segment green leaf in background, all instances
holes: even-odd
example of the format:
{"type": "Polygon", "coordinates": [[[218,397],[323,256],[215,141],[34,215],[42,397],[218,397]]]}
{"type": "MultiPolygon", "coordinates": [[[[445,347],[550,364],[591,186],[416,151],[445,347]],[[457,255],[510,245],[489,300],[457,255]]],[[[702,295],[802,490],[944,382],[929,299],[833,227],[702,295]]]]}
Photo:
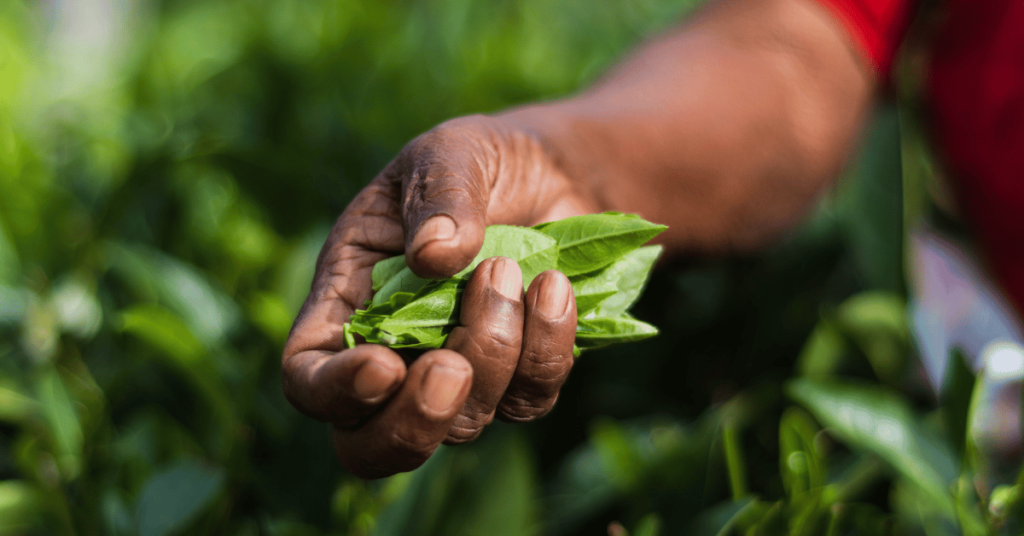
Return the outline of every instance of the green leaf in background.
{"type": "Polygon", "coordinates": [[[635,449],[627,430],[619,423],[608,419],[602,419],[590,424],[590,436],[596,453],[604,470],[607,479],[621,491],[630,491],[638,485],[641,477],[641,460],[636,456],[635,449]]]}
{"type": "Polygon", "coordinates": [[[0,533],[5,535],[28,534],[32,533],[31,528],[38,522],[43,509],[43,502],[41,490],[31,483],[20,480],[5,480],[0,482],[0,533]]]}
{"type": "Polygon", "coordinates": [[[500,425],[490,427],[480,439],[459,448],[441,447],[422,468],[410,475],[409,482],[402,495],[382,512],[372,535],[377,536],[531,536],[539,534],[538,515],[538,493],[534,463],[528,453],[522,430],[500,425]]]}
{"type": "Polygon", "coordinates": [[[964,455],[968,437],[968,425],[970,421],[970,411],[973,393],[978,384],[973,372],[966,362],[962,351],[956,350],[950,354],[941,395],[943,420],[947,437],[959,459],[964,455]]]}
{"type": "Polygon", "coordinates": [[[558,269],[569,277],[597,270],[644,244],[655,236],[664,231],[668,227],[649,222],[636,216],[613,212],[573,217],[534,226],[537,230],[555,239],[558,243],[558,269]]]}
{"type": "Polygon", "coordinates": [[[74,402],[56,370],[51,369],[41,376],[37,384],[37,398],[49,428],[54,444],[54,449],[62,478],[69,480],[75,479],[80,472],[84,437],[81,423],[74,402]]]}
{"type": "MultiPolygon", "coordinates": [[[[610,518],[626,520],[634,536],[644,515],[655,511],[664,521],[664,534],[682,534],[711,507],[721,529],[738,504],[714,509],[729,493],[717,420],[629,426],[625,415],[714,413],[723,397],[743,398],[763,412],[737,425],[751,491],[764,496],[739,505],[741,520],[722,533],[752,536],[939,535],[988,531],[1015,534],[1023,517],[1008,488],[979,498],[969,471],[952,483],[959,516],[951,520],[932,496],[869,450],[852,443],[833,449],[825,431],[809,442],[777,395],[751,390],[766,382],[775,394],[824,304],[870,288],[901,293],[901,220],[898,167],[916,155],[896,150],[914,104],[901,108],[897,130],[891,105],[883,106],[848,182],[826,198],[802,236],[739,259],[703,260],[653,282],[659,295],[643,304],[643,319],[656,319],[667,336],[646,345],[643,367],[629,348],[596,356],[567,383],[555,412],[509,437],[497,423],[471,445],[441,448],[421,470],[369,483],[343,472],[320,425],[296,411],[281,394],[280,349],[309,289],[318,253],[344,205],[411,139],[445,119],[568,96],[591,82],[645,37],[675,27],[694,0],[626,0],[593,4],[561,0],[415,2],[334,0],[168,0],[97,11],[93,2],[14,0],[0,3],[0,415],[0,512],[0,535],[140,535],[139,500],[156,478],[182,457],[199,457],[223,469],[221,491],[170,533],[239,536],[366,536],[373,528],[394,535],[605,534],[610,518]],[[74,441],[57,441],[63,415],[75,414],[82,436],[77,479],[61,468],[74,441]],[[816,445],[830,481],[817,490],[806,463],[816,445]],[[620,429],[587,438],[586,425],[597,417],[620,429]],[[790,501],[795,480],[809,489],[790,501]],[[40,397],[47,380],[63,386],[40,397]],[[823,531],[822,511],[834,522],[823,531]]],[[[858,312],[828,305],[827,321],[806,346],[814,376],[869,375],[861,353],[882,378],[908,380],[887,366],[909,355],[905,336],[858,312]]],[[[964,375],[967,397],[944,392],[927,426],[945,420],[951,443],[968,424],[961,412],[974,384],[964,375]]],[[[609,287],[598,284],[578,296],[580,315],[615,316],[609,287]]],[[[379,297],[394,313],[429,281],[411,279],[379,297]]],[[[407,328],[410,340],[443,341],[445,327],[407,328]]],[[[372,314],[347,330],[380,334],[372,314]]],[[[400,255],[387,279],[406,267],[400,255]]],[[[918,185],[938,167],[919,170],[918,185]]]]}
{"type": "Polygon", "coordinates": [[[28,308],[29,296],[28,298],[29,291],[25,289],[0,285],[0,325],[20,321],[24,316],[28,308]]]}
{"type": "Polygon", "coordinates": [[[219,426],[229,429],[235,425],[236,419],[232,411],[232,394],[225,384],[225,380],[215,367],[216,363],[211,358],[216,348],[204,345],[192,332],[187,324],[172,311],[157,304],[140,304],[122,311],[118,316],[120,331],[136,336],[156,350],[155,356],[175,370],[191,383],[197,394],[202,395],[212,415],[219,420],[219,426]]]}
{"type": "Polygon", "coordinates": [[[788,495],[791,500],[798,500],[810,490],[819,489],[825,485],[827,469],[824,456],[815,440],[819,429],[809,416],[802,410],[789,407],[783,415],[779,425],[779,435],[780,473],[788,495]]]}
{"type": "Polygon", "coordinates": [[[940,509],[952,518],[955,506],[948,490],[956,474],[953,456],[931,431],[919,424],[920,418],[914,415],[905,402],[893,392],[876,387],[845,383],[798,379],[790,382],[787,389],[790,396],[810,411],[819,422],[852,448],[867,451],[885,460],[902,476],[922,489],[940,509]]]}
{"type": "Polygon", "coordinates": [[[212,343],[223,338],[236,328],[241,317],[238,305],[194,266],[146,246],[113,242],[105,243],[106,258],[112,269],[128,283],[143,300],[158,300],[178,314],[187,324],[192,333],[206,343],[212,343]]]}
{"type": "Polygon", "coordinates": [[[797,365],[800,376],[815,379],[822,379],[833,375],[842,363],[847,344],[845,339],[833,320],[825,315],[824,314],[804,344],[797,361],[797,365]]]}
{"type": "Polygon", "coordinates": [[[29,396],[21,392],[13,382],[5,381],[0,381],[0,421],[12,423],[23,423],[40,409],[37,402],[29,396]]]}
{"type": "Polygon", "coordinates": [[[620,494],[619,488],[616,482],[609,478],[609,469],[603,459],[604,454],[594,447],[592,431],[591,443],[578,448],[568,455],[562,464],[556,477],[550,495],[545,498],[545,506],[551,511],[559,511],[559,516],[548,516],[544,534],[563,534],[569,532],[569,528],[579,524],[581,520],[607,510],[609,506],[620,494]]]}
{"type": "Polygon", "coordinates": [[[848,299],[837,309],[837,321],[863,351],[873,369],[880,379],[891,385],[898,385],[904,371],[909,343],[909,326],[905,300],[901,296],[888,292],[875,291],[860,293],[848,299]]]}
{"type": "Polygon", "coordinates": [[[844,184],[845,194],[839,198],[843,215],[843,224],[854,259],[871,288],[896,293],[905,293],[903,261],[904,251],[903,163],[900,139],[901,127],[896,103],[890,99],[882,102],[867,130],[864,142],[866,149],[852,165],[848,175],[851,179],[844,184]]]}
{"type": "Polygon", "coordinates": [[[452,513],[446,517],[436,536],[472,536],[482,534],[497,536],[536,536],[540,534],[540,527],[537,520],[541,504],[539,499],[533,459],[521,432],[511,431],[504,437],[493,437],[491,447],[477,454],[478,466],[469,468],[471,484],[460,490],[458,500],[449,506],[452,513]],[[473,490],[495,490],[491,492],[478,493],[473,490]]]}
{"type": "Polygon", "coordinates": [[[56,312],[63,331],[84,339],[90,338],[96,334],[100,328],[103,316],[101,306],[90,284],[77,278],[67,277],[58,282],[50,292],[50,302],[56,312]]]}
{"type": "Polygon", "coordinates": [[[125,536],[134,535],[138,532],[136,528],[137,522],[133,513],[124,499],[121,492],[115,488],[111,487],[104,490],[103,495],[100,499],[100,507],[104,529],[104,533],[113,536],[125,536]]]}
{"type": "Polygon", "coordinates": [[[6,228],[0,220],[0,286],[5,285],[13,284],[17,282],[17,275],[19,272],[21,263],[13,242],[10,238],[6,228]]]}
{"type": "Polygon", "coordinates": [[[204,346],[195,336],[189,328],[176,314],[165,308],[155,304],[142,304],[121,312],[119,319],[120,328],[123,332],[130,333],[139,337],[182,363],[192,363],[200,360],[204,352],[204,346]]]}
{"type": "Polygon", "coordinates": [[[222,470],[194,460],[185,459],[151,476],[140,494],[136,508],[140,536],[164,536],[183,529],[206,509],[223,489],[224,475],[222,470]]]}
{"type": "Polygon", "coordinates": [[[696,536],[726,536],[733,533],[733,529],[742,518],[758,507],[758,502],[752,497],[748,497],[735,501],[729,501],[708,509],[695,522],[691,535],[696,536]]]}
{"type": "Polygon", "coordinates": [[[294,320],[294,315],[280,297],[274,293],[261,292],[254,295],[250,301],[248,310],[249,316],[269,337],[283,344],[294,320]]]}
{"type": "Polygon", "coordinates": [[[661,534],[663,523],[659,515],[655,513],[650,513],[641,518],[637,523],[636,527],[629,533],[633,536],[657,536],[661,534]]]}

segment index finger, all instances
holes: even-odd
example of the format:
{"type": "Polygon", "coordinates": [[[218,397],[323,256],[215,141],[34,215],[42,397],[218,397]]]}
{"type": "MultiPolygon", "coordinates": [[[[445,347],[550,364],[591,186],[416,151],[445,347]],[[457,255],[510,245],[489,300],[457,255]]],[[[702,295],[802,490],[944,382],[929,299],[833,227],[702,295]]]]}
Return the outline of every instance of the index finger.
{"type": "Polygon", "coordinates": [[[487,180],[485,165],[494,156],[470,118],[461,118],[441,125],[413,140],[387,168],[383,174],[400,187],[402,194],[402,215],[405,232],[407,265],[418,275],[429,278],[449,277],[469,265],[480,249],[483,242],[490,186],[487,180]]]}
{"type": "MultiPolygon", "coordinates": [[[[353,311],[349,301],[329,285],[312,291],[297,319],[285,347],[282,362],[282,384],[285,395],[294,406],[307,415],[342,426],[350,426],[370,413],[396,390],[406,375],[406,367],[400,356],[385,347],[373,345],[361,345],[351,349],[344,349],[343,325],[353,311]]],[[[353,283],[357,285],[360,278],[355,276],[353,283]]]]}
{"type": "Polygon", "coordinates": [[[370,346],[345,350],[343,327],[357,306],[370,297],[372,268],[376,262],[391,255],[387,250],[401,247],[402,238],[395,189],[379,176],[353,201],[337,221],[318,258],[312,289],[300,311],[287,340],[282,357],[282,382],[285,395],[298,410],[316,418],[345,425],[363,417],[395,390],[406,374],[405,364],[397,354],[387,348],[370,346]]]}

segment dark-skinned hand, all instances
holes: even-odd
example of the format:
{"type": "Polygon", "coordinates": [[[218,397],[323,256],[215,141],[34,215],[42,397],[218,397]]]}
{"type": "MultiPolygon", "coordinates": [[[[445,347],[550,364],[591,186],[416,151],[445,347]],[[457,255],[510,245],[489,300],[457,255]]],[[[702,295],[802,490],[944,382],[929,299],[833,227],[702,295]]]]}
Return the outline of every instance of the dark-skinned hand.
{"type": "Polygon", "coordinates": [[[474,116],[449,121],[413,140],[347,207],[333,228],[318,258],[312,289],[299,314],[285,346],[282,364],[284,393],[301,412],[332,424],[334,449],[343,466],[359,477],[376,478],[414,469],[425,462],[441,443],[456,444],[473,440],[494,417],[524,423],[550,411],[572,366],[577,311],[568,278],[554,270],[540,274],[524,292],[520,267],[512,260],[500,257],[485,260],[474,270],[462,298],[460,324],[450,335],[444,348],[427,352],[408,365],[395,350],[367,343],[345,350],[342,327],[354,310],[371,297],[371,271],[377,261],[403,252],[412,271],[427,278],[449,277],[469,264],[481,248],[485,226],[497,223],[527,225],[594,211],[550,161],[537,139],[500,118],[474,116]]]}
{"type": "Polygon", "coordinates": [[[420,466],[440,444],[470,441],[496,416],[515,421],[531,420],[550,410],[569,371],[576,319],[570,285],[562,274],[550,271],[538,276],[523,295],[518,266],[506,259],[480,263],[464,294],[461,323],[444,349],[426,353],[409,366],[392,350],[370,344],[344,350],[342,326],[355,308],[371,297],[371,271],[377,261],[403,252],[412,271],[427,278],[450,276],[469,264],[480,249],[486,224],[526,225],[605,210],[634,212],[670,227],[659,239],[669,253],[718,253],[759,248],[799,221],[841,169],[874,100],[879,85],[843,27],[830,11],[809,0],[725,0],[710,3],[689,21],[640,48],[594,86],[572,98],[521,108],[494,117],[474,116],[449,121],[412,141],[344,210],[320,254],[312,289],[287,340],[282,366],[285,393],[297,409],[333,424],[335,449],[344,466],[362,477],[380,477],[420,466]]]}

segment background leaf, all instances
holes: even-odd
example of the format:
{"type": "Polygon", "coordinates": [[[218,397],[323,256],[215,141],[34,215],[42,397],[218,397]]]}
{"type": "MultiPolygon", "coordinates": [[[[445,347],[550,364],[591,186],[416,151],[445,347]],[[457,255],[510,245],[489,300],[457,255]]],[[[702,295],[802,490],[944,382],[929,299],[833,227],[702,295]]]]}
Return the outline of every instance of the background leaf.
{"type": "Polygon", "coordinates": [[[903,229],[913,226],[935,166],[914,123],[930,124],[925,105],[907,87],[922,86],[918,69],[897,68],[899,107],[882,104],[843,184],[822,198],[804,225],[765,250],[738,256],[665,259],[630,313],[662,329],[658,338],[590,351],[577,361],[552,413],[507,435],[495,424],[474,445],[440,450],[422,470],[377,481],[363,482],[340,469],[323,424],[296,412],[280,390],[280,348],[309,290],[318,252],[347,202],[414,137],[449,118],[566,97],[587,86],[644,39],[676,26],[697,1],[454,0],[443,2],[324,0],[157,0],[141,3],[96,0],[0,3],[0,467],[0,530],[19,535],[139,534],[139,503],[154,481],[188,459],[222,476],[210,499],[173,532],[203,534],[369,535],[503,530],[568,536],[606,534],[611,521],[635,530],[653,513],[665,534],[690,534],[696,521],[733,505],[719,427],[728,412],[752,499],[731,526],[740,533],[944,534],[997,521],[970,482],[986,482],[987,455],[980,449],[945,490],[955,501],[955,521],[926,490],[877,455],[878,445],[846,441],[831,430],[809,434],[781,394],[785,382],[803,375],[878,386],[904,404],[938,450],[956,451],[962,398],[947,391],[938,401],[917,384],[912,351],[901,326],[903,229]],[[787,463],[795,452],[819,457],[826,484],[796,463],[787,463]],[[797,475],[808,489],[794,493],[797,475]]]}
{"type": "Polygon", "coordinates": [[[850,384],[800,379],[789,383],[788,390],[791,396],[810,410],[818,420],[845,442],[875,454],[887,462],[904,477],[922,489],[937,507],[952,518],[953,502],[947,490],[956,473],[952,455],[933,433],[919,425],[919,418],[914,416],[907,404],[894,394],[877,388],[850,384]]]}
{"type": "Polygon", "coordinates": [[[207,508],[222,488],[224,481],[224,476],[221,470],[193,460],[182,460],[153,475],[142,490],[137,507],[140,536],[163,536],[175,533],[183,529],[207,508]]]}

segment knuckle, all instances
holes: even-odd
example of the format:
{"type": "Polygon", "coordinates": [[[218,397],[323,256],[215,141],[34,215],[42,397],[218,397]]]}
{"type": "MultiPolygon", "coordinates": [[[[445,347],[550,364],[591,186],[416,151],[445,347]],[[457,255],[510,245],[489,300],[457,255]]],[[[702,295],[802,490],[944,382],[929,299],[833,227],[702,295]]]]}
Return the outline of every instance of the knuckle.
{"type": "Polygon", "coordinates": [[[447,444],[457,444],[472,441],[482,433],[483,429],[493,421],[495,413],[492,405],[492,410],[487,414],[475,411],[471,411],[459,414],[453,422],[448,432],[446,440],[447,444]]]}
{"type": "Polygon", "coordinates": [[[528,375],[531,381],[538,384],[550,384],[561,385],[570,373],[573,364],[571,358],[556,354],[553,358],[551,354],[539,354],[531,352],[527,352],[523,357],[525,363],[528,371],[528,375]]]}
{"type": "Polygon", "coordinates": [[[505,420],[513,422],[528,422],[546,415],[553,407],[556,399],[555,397],[539,400],[522,393],[509,393],[499,404],[499,411],[505,420]]]}
{"type": "Polygon", "coordinates": [[[447,435],[445,442],[449,444],[460,444],[470,442],[480,435],[483,429],[483,425],[478,425],[467,423],[460,424],[456,422],[450,429],[447,435]]]}
{"type": "Polygon", "coordinates": [[[482,347],[491,349],[493,353],[503,355],[510,353],[518,354],[521,346],[521,336],[518,330],[506,323],[489,325],[487,330],[480,335],[482,347]]]}
{"type": "Polygon", "coordinates": [[[466,329],[461,331],[458,337],[452,336],[449,348],[463,355],[475,358],[487,358],[506,362],[510,356],[518,356],[520,351],[520,340],[508,333],[498,333],[503,330],[488,328],[481,329],[466,329]]]}
{"type": "Polygon", "coordinates": [[[547,379],[527,374],[517,375],[515,388],[514,392],[521,397],[533,401],[556,397],[566,377],[563,377],[547,379]]]}
{"type": "Polygon", "coordinates": [[[412,467],[417,467],[427,460],[435,450],[436,446],[430,438],[415,431],[405,431],[398,429],[392,429],[387,437],[385,450],[396,455],[396,462],[413,464],[412,467]]]}
{"type": "Polygon", "coordinates": [[[430,131],[430,134],[442,138],[463,137],[467,135],[475,136],[479,134],[482,128],[494,120],[480,114],[471,114],[450,119],[439,124],[435,128],[430,131]]]}

